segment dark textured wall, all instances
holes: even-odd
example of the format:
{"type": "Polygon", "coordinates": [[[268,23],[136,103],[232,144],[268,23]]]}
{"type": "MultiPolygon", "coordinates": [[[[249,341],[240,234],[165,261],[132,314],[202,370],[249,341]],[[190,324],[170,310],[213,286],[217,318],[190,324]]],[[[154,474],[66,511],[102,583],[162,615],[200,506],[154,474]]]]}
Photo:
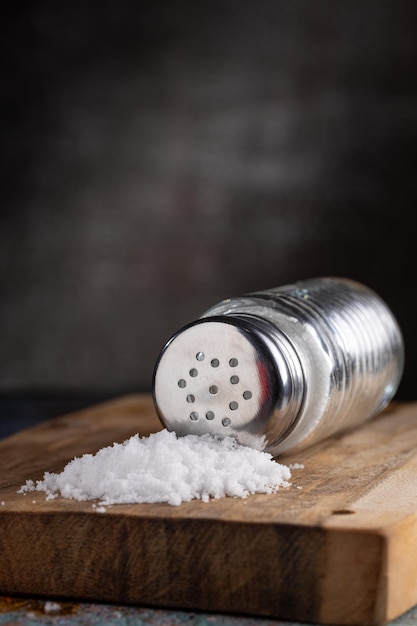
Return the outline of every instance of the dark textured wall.
{"type": "Polygon", "coordinates": [[[385,298],[400,320],[406,340],[408,358],[400,397],[416,397],[414,384],[417,356],[414,215],[416,204],[417,81],[417,5],[414,1],[299,0],[118,2],[35,2],[9,6],[9,16],[2,21],[2,42],[6,71],[2,80],[0,271],[0,390],[37,389],[149,389],[154,361],[165,340],[178,328],[224,297],[321,274],[344,275],[366,282],[385,298]]]}

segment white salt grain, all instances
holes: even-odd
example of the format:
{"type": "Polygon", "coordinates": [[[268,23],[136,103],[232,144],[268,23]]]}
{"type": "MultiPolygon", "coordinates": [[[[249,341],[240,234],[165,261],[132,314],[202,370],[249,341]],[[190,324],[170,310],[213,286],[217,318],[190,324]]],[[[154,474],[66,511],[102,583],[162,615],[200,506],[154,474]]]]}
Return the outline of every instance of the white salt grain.
{"type": "Polygon", "coordinates": [[[227,496],[243,498],[255,493],[274,493],[281,487],[288,487],[291,476],[290,468],[275,462],[270,454],[240,445],[231,437],[220,439],[210,435],[177,437],[175,433],[163,430],[148,437],[134,436],[120,444],[116,442],[111,446],[100,449],[95,455],[86,454],[69,462],[61,473],[45,473],[43,479],[35,483],[29,479],[18,492],[44,491],[49,499],[55,498],[59,493],[62,497],[81,501],[99,500],[100,505],[131,503],[168,503],[174,506],[196,498],[208,503],[210,498],[219,498],[227,496]]]}
{"type": "Polygon", "coordinates": [[[57,613],[61,611],[61,605],[55,602],[51,601],[46,601],[44,605],[44,612],[48,614],[51,613],[57,613]]]}

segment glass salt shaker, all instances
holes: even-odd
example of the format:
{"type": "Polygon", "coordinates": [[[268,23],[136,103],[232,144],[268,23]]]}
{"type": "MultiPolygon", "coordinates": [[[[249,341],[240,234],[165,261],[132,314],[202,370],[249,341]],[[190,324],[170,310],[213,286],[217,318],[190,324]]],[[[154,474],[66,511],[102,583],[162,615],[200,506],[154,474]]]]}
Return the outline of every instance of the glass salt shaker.
{"type": "Polygon", "coordinates": [[[266,451],[276,456],[284,452],[302,449],[336,432],[359,424],[382,410],[394,396],[403,372],[404,349],[401,331],[392,312],[376,293],[362,284],[343,278],[324,277],[301,281],[294,284],[227,299],[212,307],[199,318],[178,331],[163,348],[155,366],[153,380],[153,396],[156,409],[163,426],[181,435],[210,433],[217,436],[233,436],[242,444],[266,451]]]}

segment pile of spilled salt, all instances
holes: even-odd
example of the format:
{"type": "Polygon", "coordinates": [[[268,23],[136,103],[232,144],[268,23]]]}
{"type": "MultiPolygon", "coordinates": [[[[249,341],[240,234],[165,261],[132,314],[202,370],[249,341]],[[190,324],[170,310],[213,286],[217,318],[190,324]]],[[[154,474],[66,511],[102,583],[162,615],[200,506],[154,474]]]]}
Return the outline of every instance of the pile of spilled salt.
{"type": "Polygon", "coordinates": [[[219,439],[210,435],[177,437],[175,433],[163,430],[148,437],[134,436],[120,444],[116,443],[101,449],[94,455],[86,454],[69,462],[61,473],[45,473],[43,479],[36,482],[29,480],[20,488],[19,493],[42,491],[51,499],[59,496],[80,501],[99,500],[101,507],[96,509],[103,513],[103,505],[130,503],[165,503],[176,505],[196,498],[208,503],[210,498],[219,498],[227,496],[244,498],[253,493],[274,493],[281,487],[288,487],[291,476],[290,467],[276,463],[270,454],[240,445],[231,437],[219,439]]]}

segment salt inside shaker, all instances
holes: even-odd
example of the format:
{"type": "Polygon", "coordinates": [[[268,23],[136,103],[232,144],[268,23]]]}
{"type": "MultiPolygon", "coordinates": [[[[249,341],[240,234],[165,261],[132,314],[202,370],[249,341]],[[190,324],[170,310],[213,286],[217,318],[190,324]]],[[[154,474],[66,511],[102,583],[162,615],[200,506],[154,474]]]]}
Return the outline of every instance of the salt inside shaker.
{"type": "Polygon", "coordinates": [[[210,433],[217,436],[233,436],[242,444],[266,451],[276,456],[289,450],[301,449],[334,433],[365,421],[383,409],[395,395],[403,372],[404,349],[401,331],[393,314],[380,297],[366,286],[345,278],[324,277],[301,281],[294,284],[224,300],[211,308],[200,318],[179,330],[165,345],[155,365],[153,380],[153,396],[156,409],[163,426],[181,435],[210,433]]]}

